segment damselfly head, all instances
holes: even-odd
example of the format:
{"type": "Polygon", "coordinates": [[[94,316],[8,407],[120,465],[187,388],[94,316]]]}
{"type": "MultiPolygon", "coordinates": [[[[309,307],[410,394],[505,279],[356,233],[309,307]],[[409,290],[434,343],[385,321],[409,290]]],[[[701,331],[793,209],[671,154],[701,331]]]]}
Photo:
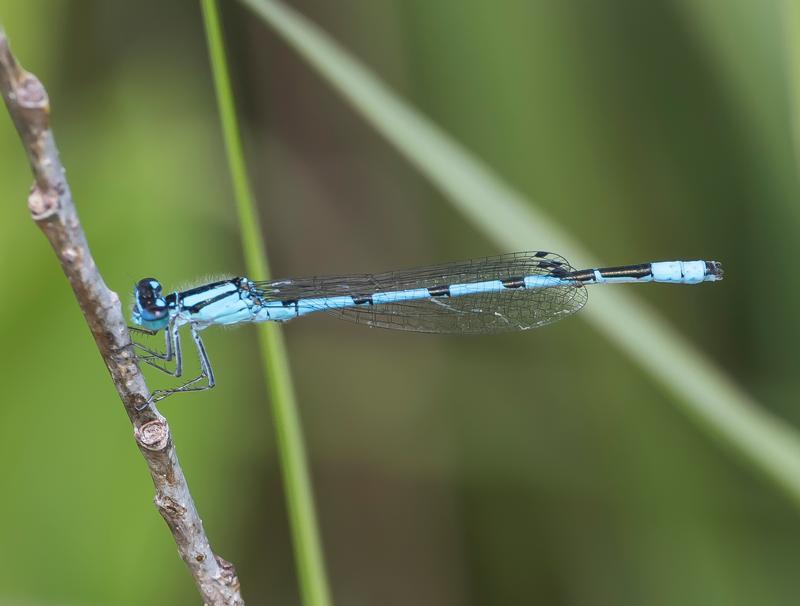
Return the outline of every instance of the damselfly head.
{"type": "Polygon", "coordinates": [[[134,288],[134,305],[132,313],[132,319],[135,324],[151,329],[157,330],[166,326],[169,320],[169,311],[167,303],[162,294],[162,286],[155,278],[146,278],[139,281],[134,288]]]}

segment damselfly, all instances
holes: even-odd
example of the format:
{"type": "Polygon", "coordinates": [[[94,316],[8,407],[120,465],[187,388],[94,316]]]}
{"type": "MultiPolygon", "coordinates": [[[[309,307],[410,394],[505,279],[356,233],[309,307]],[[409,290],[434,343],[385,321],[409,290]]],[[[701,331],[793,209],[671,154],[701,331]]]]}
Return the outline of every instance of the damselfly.
{"type": "Polygon", "coordinates": [[[181,377],[183,367],[179,327],[188,324],[200,362],[200,375],[177,388],[154,391],[150,401],[156,401],[174,393],[209,389],[215,385],[214,373],[199,332],[210,326],[269,321],[283,322],[315,312],[325,312],[369,326],[430,333],[483,334],[530,329],[554,322],[579,310],[587,301],[586,285],[603,283],[654,282],[693,284],[722,279],[723,270],[717,261],[667,261],[617,267],[577,270],[571,267],[564,258],[549,252],[522,252],[394,272],[260,282],[241,277],[227,279],[164,295],[160,281],[147,277],[135,285],[132,321],[139,327],[132,330],[152,334],[165,330],[165,352],[157,352],[137,343],[136,347],[143,352],[139,359],[174,377],[181,377]],[[172,360],[176,362],[173,370],[161,365],[172,360]]]}

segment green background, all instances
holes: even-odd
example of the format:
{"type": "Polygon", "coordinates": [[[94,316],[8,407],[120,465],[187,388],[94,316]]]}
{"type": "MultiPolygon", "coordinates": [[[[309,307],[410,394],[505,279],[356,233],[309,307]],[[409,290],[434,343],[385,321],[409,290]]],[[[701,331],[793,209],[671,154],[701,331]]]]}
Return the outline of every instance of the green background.
{"type": "MultiPolygon", "coordinates": [[[[428,604],[784,605],[796,603],[800,522],[790,500],[679,414],[670,395],[579,318],[527,334],[464,338],[388,333],[320,317],[289,324],[285,329],[306,436],[333,598],[340,606],[428,604]]],[[[453,0],[306,0],[292,4],[342,43],[396,90],[524,193],[609,265],[673,258],[722,260],[727,280],[699,288],[629,286],[775,414],[797,424],[798,256],[800,212],[783,4],[748,0],[457,1],[453,0]]],[[[189,604],[200,601],[163,522],[150,501],[153,489],[119,401],[51,250],[28,216],[24,201],[32,178],[12,124],[0,120],[0,605],[189,604]]],[[[198,4],[88,0],[0,0],[0,19],[21,62],[43,80],[50,94],[54,131],[89,241],[104,278],[127,302],[134,281],[152,274],[171,287],[244,271],[198,4]]],[[[273,270],[277,277],[387,270],[501,252],[467,222],[251,13],[227,0],[222,8],[248,159],[273,270]]],[[[236,564],[248,604],[297,604],[299,600],[274,439],[252,328],[206,333],[219,384],[213,392],[173,398],[161,406],[173,430],[182,463],[215,550],[236,564]]]]}

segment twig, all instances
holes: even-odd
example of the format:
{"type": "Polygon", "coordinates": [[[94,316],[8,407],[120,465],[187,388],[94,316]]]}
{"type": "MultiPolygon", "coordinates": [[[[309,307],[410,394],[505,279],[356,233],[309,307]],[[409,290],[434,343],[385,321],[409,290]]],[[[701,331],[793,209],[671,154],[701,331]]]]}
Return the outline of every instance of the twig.
{"type": "Polygon", "coordinates": [[[49,125],[49,100],[45,89],[37,78],[23,69],[12,55],[4,32],[0,28],[0,91],[28,155],[35,181],[28,199],[28,206],[34,221],[49,240],[63,268],[133,426],[135,440],[148,465],[156,489],[155,504],[171,530],[179,552],[194,578],[206,605],[243,606],[238,578],[233,565],[213,553],[181,468],[166,420],[152,404],[137,411],[149,398],[149,391],[135,360],[127,327],[118,295],[106,286],[91,255],[72,197],[49,125]]]}

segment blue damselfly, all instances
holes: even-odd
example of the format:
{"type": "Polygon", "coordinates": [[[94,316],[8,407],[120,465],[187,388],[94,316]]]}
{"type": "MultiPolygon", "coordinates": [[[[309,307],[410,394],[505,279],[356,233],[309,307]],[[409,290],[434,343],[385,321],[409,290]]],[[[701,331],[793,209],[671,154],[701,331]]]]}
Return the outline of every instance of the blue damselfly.
{"type": "Polygon", "coordinates": [[[695,284],[722,279],[722,269],[717,261],[668,261],[616,267],[576,270],[562,257],[549,252],[522,252],[394,272],[258,282],[242,277],[231,278],[164,295],[160,281],[147,277],[135,285],[132,318],[136,331],[152,334],[165,330],[165,352],[158,352],[135,343],[141,354],[139,359],[175,377],[181,377],[183,365],[179,328],[188,323],[200,363],[200,375],[177,388],[155,391],[150,401],[156,401],[174,393],[209,389],[215,385],[214,373],[200,335],[201,331],[210,326],[269,321],[283,322],[315,312],[325,312],[369,326],[430,333],[483,334],[531,329],[554,322],[579,310],[587,301],[586,285],[603,283],[658,282],[678,284],[695,284]],[[175,368],[171,371],[161,364],[174,360],[175,368]]]}

